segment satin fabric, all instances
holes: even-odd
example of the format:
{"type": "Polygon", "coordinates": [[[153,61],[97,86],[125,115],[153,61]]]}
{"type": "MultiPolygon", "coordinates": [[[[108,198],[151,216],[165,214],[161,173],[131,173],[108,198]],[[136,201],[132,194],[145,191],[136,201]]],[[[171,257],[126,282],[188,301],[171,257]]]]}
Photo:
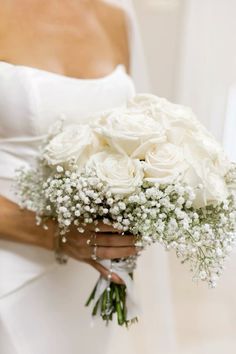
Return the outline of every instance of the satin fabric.
{"type": "MultiPolygon", "coordinates": [[[[140,259],[135,278],[136,290],[142,310],[141,322],[129,330],[118,328],[115,323],[108,328],[99,319],[92,323],[89,309],[85,308],[84,304],[98,276],[97,271],[82,263],[71,260],[65,268],[56,264],[52,253],[35,247],[0,241],[0,354],[61,354],[94,353],[113,354],[121,351],[128,354],[136,353],[171,353],[174,346],[171,300],[167,290],[169,277],[166,256],[163,250],[155,246],[146,251],[140,259]]],[[[72,78],[33,68],[0,62],[0,119],[1,123],[0,138],[0,193],[11,200],[18,202],[11,188],[16,168],[33,164],[38,153],[38,148],[50,124],[54,122],[63,114],[67,117],[66,122],[87,122],[93,112],[123,105],[135,92],[134,83],[121,64],[110,74],[101,79],[83,80],[72,78]]]]}

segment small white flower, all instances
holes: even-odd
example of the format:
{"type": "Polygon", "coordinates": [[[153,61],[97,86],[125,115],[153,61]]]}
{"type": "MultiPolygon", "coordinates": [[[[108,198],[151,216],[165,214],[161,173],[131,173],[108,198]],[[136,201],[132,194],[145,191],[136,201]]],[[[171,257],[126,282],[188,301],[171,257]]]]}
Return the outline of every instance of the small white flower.
{"type": "Polygon", "coordinates": [[[68,210],[66,207],[62,206],[59,208],[59,212],[64,213],[66,213],[68,210]]]}
{"type": "Polygon", "coordinates": [[[56,168],[56,169],[58,173],[62,173],[64,170],[62,166],[58,165],[56,168]]]}
{"type": "Polygon", "coordinates": [[[81,227],[78,227],[77,229],[79,233],[84,233],[85,230],[81,227]]]}
{"type": "Polygon", "coordinates": [[[216,252],[217,256],[221,257],[223,254],[223,253],[222,249],[218,248],[217,247],[216,252]]]}
{"type": "Polygon", "coordinates": [[[67,218],[64,222],[65,225],[68,226],[71,224],[71,221],[68,219],[67,218]]]}
{"type": "Polygon", "coordinates": [[[207,276],[207,273],[205,271],[201,271],[199,274],[199,276],[201,280],[205,280],[207,276]]]}

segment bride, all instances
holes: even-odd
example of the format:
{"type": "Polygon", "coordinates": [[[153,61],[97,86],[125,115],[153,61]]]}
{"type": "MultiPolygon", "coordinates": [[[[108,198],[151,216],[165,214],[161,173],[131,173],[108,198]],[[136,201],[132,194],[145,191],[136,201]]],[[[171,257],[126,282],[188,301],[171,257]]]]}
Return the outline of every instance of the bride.
{"type": "MultiPolygon", "coordinates": [[[[53,257],[55,226],[51,221],[48,231],[36,226],[33,213],[19,210],[12,186],[16,168],[34,163],[40,144],[50,125],[63,114],[66,118],[66,123],[85,122],[91,113],[122,105],[135,93],[135,84],[131,77],[133,73],[137,84],[141,84],[140,70],[142,70],[140,57],[134,60],[138,53],[137,38],[132,10],[127,1],[112,3],[94,0],[52,0],[48,1],[34,0],[2,0],[0,14],[0,193],[0,354],[36,354],[119,353],[154,353],[171,352],[173,343],[170,302],[168,302],[167,266],[164,254],[154,247],[145,254],[137,272],[137,289],[144,311],[140,323],[128,332],[115,326],[106,327],[99,320],[91,324],[90,311],[83,306],[99,271],[105,278],[110,273],[93,259],[93,248],[85,242],[93,233],[93,227],[86,230],[84,237],[76,238],[76,230],[71,230],[68,239],[77,241],[76,247],[66,243],[63,250],[71,259],[65,267],[57,265],[53,257]],[[150,281],[153,285],[149,293],[150,281]]],[[[101,225],[96,241],[98,245],[97,256],[106,259],[126,257],[137,253],[132,235],[124,239],[113,229],[101,225]]],[[[111,280],[119,284],[123,281],[114,273],[111,280]]]]}

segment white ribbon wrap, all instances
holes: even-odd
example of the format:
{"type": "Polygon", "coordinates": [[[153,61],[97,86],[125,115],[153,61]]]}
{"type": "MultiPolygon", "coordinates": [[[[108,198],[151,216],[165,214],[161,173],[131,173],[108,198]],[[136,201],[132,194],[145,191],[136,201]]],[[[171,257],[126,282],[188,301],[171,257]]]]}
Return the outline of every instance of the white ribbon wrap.
{"type": "MultiPolygon", "coordinates": [[[[131,320],[138,316],[140,312],[135,293],[134,288],[134,283],[129,274],[134,269],[130,268],[130,264],[127,263],[127,261],[112,262],[111,260],[99,260],[98,262],[104,267],[108,269],[112,269],[112,272],[118,275],[124,282],[126,286],[126,296],[127,316],[127,320],[131,320]]],[[[97,286],[94,299],[94,303],[96,303],[105,290],[109,287],[111,282],[109,279],[105,279],[104,277],[100,276],[97,286]]],[[[135,262],[134,265],[135,268],[135,262]]]]}

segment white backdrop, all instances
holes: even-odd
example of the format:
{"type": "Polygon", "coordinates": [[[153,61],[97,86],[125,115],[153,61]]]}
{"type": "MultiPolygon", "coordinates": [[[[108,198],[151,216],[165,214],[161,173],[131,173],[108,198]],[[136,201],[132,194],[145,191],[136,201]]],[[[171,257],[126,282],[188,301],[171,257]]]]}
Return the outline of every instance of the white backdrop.
{"type": "Polygon", "coordinates": [[[213,132],[220,140],[223,135],[223,124],[226,114],[226,104],[230,86],[236,81],[236,43],[234,36],[236,29],[236,0],[134,0],[142,31],[148,64],[154,93],[191,106],[201,119],[213,132]]]}
{"type": "Polygon", "coordinates": [[[180,46],[181,25],[184,13],[184,0],[179,1],[177,0],[133,0],[139,19],[149,70],[151,80],[153,88],[153,92],[159,95],[174,99],[175,93],[175,84],[180,46]]]}
{"type": "MultiPolygon", "coordinates": [[[[177,102],[191,106],[201,120],[224,145],[230,156],[236,160],[236,145],[235,141],[236,125],[236,0],[231,0],[134,0],[141,26],[152,84],[153,92],[177,102]]],[[[169,257],[170,263],[172,294],[174,309],[176,332],[178,345],[177,354],[236,354],[236,251],[232,258],[227,264],[227,268],[216,290],[209,290],[204,286],[197,286],[191,283],[191,277],[173,256],[169,257]]],[[[163,354],[157,353],[153,349],[153,354],[163,354]]]]}

